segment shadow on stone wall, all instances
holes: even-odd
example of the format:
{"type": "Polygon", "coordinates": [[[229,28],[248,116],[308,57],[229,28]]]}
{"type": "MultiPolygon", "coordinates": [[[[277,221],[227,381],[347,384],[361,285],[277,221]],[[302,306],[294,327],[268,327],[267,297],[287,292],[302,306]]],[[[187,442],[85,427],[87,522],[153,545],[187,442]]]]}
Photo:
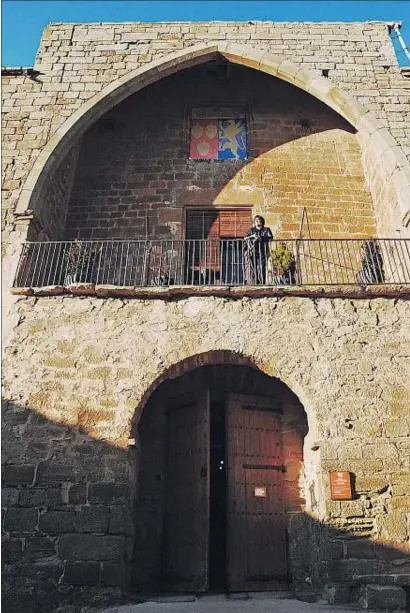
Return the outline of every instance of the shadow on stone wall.
{"type": "Polygon", "coordinates": [[[124,601],[123,591],[127,583],[125,556],[130,522],[126,517],[129,481],[127,458],[124,451],[101,441],[91,439],[80,425],[75,427],[52,423],[29,409],[6,402],[3,406],[3,481],[2,506],[4,510],[3,529],[5,539],[3,543],[3,610],[25,613],[50,610],[65,603],[82,605],[91,601],[97,605],[124,601]]]}
{"type": "MultiPolygon", "coordinates": [[[[153,84],[126,99],[108,112],[87,130],[82,139],[80,154],[67,213],[65,239],[88,238],[143,239],[147,236],[168,239],[183,238],[183,207],[223,205],[233,206],[245,204],[258,207],[278,220],[283,217],[284,232],[299,230],[301,212],[296,206],[310,206],[312,224],[317,217],[322,224],[330,211],[318,213],[318,202],[331,196],[332,206],[356,216],[354,207],[346,206],[345,193],[354,193],[357,200],[365,199],[360,211],[373,216],[370,196],[366,191],[361,166],[359,145],[350,136],[356,132],[348,122],[322,102],[292,85],[244,66],[231,66],[228,82],[210,77],[211,63],[197,67],[186,69],[153,84]],[[248,134],[247,145],[247,159],[205,160],[189,159],[191,110],[198,108],[214,117],[217,112],[246,116],[248,134]]],[[[327,229],[331,236],[333,225],[327,229]]]]}
{"type": "MultiPolygon", "coordinates": [[[[132,508],[133,491],[130,453],[102,441],[91,439],[80,424],[75,427],[52,423],[30,409],[5,401],[3,405],[3,483],[2,499],[3,517],[3,611],[17,613],[35,613],[50,611],[68,604],[74,605],[77,612],[85,605],[105,606],[141,599],[132,590],[129,579],[133,545],[132,508]]],[[[410,562],[408,553],[397,546],[376,543],[367,538],[344,532],[315,520],[305,514],[295,514],[290,523],[290,551],[299,579],[292,585],[300,599],[324,593],[330,602],[339,603],[366,599],[366,608],[390,605],[392,609],[404,605],[410,584],[410,562]]]]}

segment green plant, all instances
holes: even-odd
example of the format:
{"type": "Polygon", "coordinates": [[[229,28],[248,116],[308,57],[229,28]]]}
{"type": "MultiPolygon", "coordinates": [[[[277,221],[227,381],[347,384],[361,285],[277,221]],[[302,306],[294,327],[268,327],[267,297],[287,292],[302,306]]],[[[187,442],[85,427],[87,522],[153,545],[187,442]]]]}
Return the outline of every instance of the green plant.
{"type": "Polygon", "coordinates": [[[293,255],[292,251],[288,248],[284,242],[281,242],[276,245],[271,254],[271,259],[273,268],[275,273],[281,275],[285,274],[290,268],[293,261],[293,255]]]}

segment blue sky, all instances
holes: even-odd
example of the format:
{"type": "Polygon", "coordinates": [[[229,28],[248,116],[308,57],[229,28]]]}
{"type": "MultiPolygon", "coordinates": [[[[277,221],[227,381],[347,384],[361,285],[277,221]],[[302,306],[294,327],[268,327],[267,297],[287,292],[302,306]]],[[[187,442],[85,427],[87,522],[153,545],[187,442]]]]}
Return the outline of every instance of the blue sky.
{"type": "MultiPolygon", "coordinates": [[[[257,1],[223,0],[183,1],[169,0],[163,1],[101,0],[2,0],[2,66],[33,66],[42,31],[49,21],[54,22],[157,21],[260,20],[285,21],[339,21],[390,20],[403,21],[402,34],[410,48],[410,0],[371,1],[363,0],[315,1],[311,0],[295,1],[257,1]]],[[[397,46],[399,62],[403,65],[410,64],[402,50],[397,46]]]]}

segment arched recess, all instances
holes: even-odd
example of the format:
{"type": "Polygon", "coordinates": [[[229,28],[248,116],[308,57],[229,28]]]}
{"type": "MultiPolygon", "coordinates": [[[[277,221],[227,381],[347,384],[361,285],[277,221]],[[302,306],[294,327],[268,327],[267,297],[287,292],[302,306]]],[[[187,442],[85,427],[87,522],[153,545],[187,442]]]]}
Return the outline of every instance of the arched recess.
{"type": "MultiPolygon", "coordinates": [[[[306,511],[319,515],[317,503],[320,499],[321,478],[319,456],[310,441],[315,420],[309,407],[304,407],[299,398],[283,381],[269,373],[269,368],[259,367],[248,357],[232,351],[211,351],[192,356],[170,367],[150,385],[137,409],[132,434],[137,446],[131,453],[130,464],[134,469],[131,473],[131,522],[134,526],[134,552],[130,559],[132,583],[137,590],[169,589],[168,583],[164,583],[164,546],[167,542],[167,492],[175,490],[171,487],[174,461],[178,462],[178,474],[185,451],[189,448],[189,464],[196,465],[195,444],[199,445],[198,451],[202,458],[206,444],[203,437],[195,434],[191,429],[206,426],[197,413],[198,408],[205,410],[200,397],[208,393],[208,439],[210,459],[209,469],[210,479],[210,508],[211,525],[208,524],[210,549],[209,568],[212,576],[212,545],[215,541],[212,525],[212,514],[219,512],[212,502],[214,496],[226,498],[226,534],[216,534],[224,544],[230,528],[229,486],[236,477],[230,471],[230,462],[233,457],[229,452],[230,442],[236,440],[228,415],[229,411],[239,414],[251,410],[252,415],[250,436],[261,437],[269,400],[278,402],[283,462],[285,467],[281,491],[284,499],[283,516],[289,541],[288,562],[293,581],[302,582],[305,576],[311,574],[309,557],[301,564],[298,550],[302,541],[308,552],[311,548],[306,511]],[[213,438],[212,416],[215,410],[223,415],[225,445],[222,453],[226,462],[218,462],[220,452],[212,459],[212,452],[219,437],[213,438]],[[226,464],[226,490],[215,489],[216,464],[226,464]],[[169,439],[176,414],[178,439],[171,446],[169,439]],[[255,414],[258,399],[266,402],[258,418],[255,414]],[[176,446],[176,456],[172,455],[172,449],[176,446]]],[[[265,441],[260,447],[266,451],[270,446],[265,441]]],[[[227,586],[211,585],[211,589],[223,589],[227,586]]],[[[189,496],[182,496],[189,508],[189,496]]],[[[185,507],[180,509],[181,516],[188,511],[185,507]]],[[[193,543],[200,542],[193,537],[193,543]]]]}
{"type": "MultiPolygon", "coordinates": [[[[262,363],[258,362],[248,355],[233,350],[212,350],[201,353],[190,355],[164,369],[162,373],[154,379],[141,396],[133,411],[133,415],[129,414],[129,434],[131,440],[135,440],[138,448],[139,428],[141,419],[150,399],[163,383],[172,380],[182,377],[204,366],[238,366],[247,367],[276,380],[289,390],[289,392],[297,398],[303,408],[306,415],[308,430],[304,443],[305,451],[305,465],[309,474],[316,474],[319,469],[320,453],[316,453],[321,445],[323,435],[313,398],[309,396],[303,382],[297,378],[290,378],[282,369],[278,369],[274,360],[262,363]]],[[[323,516],[324,508],[317,508],[317,513],[323,516]]],[[[321,492],[317,490],[316,495],[318,501],[321,497],[321,492]]]]}
{"type": "Polygon", "coordinates": [[[224,365],[247,366],[279,380],[288,387],[291,392],[297,396],[304,407],[306,412],[309,429],[309,438],[316,441],[319,437],[319,433],[315,411],[311,406],[308,398],[300,382],[296,381],[290,381],[280,372],[278,372],[273,362],[264,364],[257,363],[250,357],[246,355],[235,351],[223,350],[213,350],[188,356],[165,369],[146,389],[134,410],[133,420],[130,424],[130,436],[133,437],[136,435],[139,423],[144,409],[149,399],[152,395],[164,381],[182,376],[196,369],[206,365],[224,365]]]}
{"type": "Polygon", "coordinates": [[[377,119],[350,95],[316,73],[292,62],[288,58],[257,49],[249,45],[221,42],[209,42],[192,46],[165,56],[130,72],[106,87],[81,106],[57,130],[39,155],[24,185],[15,211],[17,215],[26,215],[30,212],[35,212],[41,198],[46,179],[53,174],[66,154],[88,128],[105,113],[129,96],[162,78],[192,66],[205,63],[219,54],[231,62],[262,71],[294,85],[322,101],[348,121],[357,131],[362,148],[370,152],[369,160],[381,170],[380,183],[385,187],[391,185],[393,194],[383,208],[379,214],[379,228],[390,227],[394,232],[403,233],[410,223],[410,165],[401,148],[386,128],[382,127],[377,119]]]}

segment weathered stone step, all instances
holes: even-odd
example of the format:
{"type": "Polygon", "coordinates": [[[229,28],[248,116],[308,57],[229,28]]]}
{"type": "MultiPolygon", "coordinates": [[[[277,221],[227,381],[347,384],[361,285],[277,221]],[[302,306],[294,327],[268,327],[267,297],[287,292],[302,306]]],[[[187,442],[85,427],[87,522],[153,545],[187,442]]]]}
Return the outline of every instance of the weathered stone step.
{"type": "Polygon", "coordinates": [[[374,584],[383,585],[389,585],[410,586],[410,573],[399,573],[397,574],[380,574],[358,575],[353,575],[351,582],[356,585],[374,584]]]}

